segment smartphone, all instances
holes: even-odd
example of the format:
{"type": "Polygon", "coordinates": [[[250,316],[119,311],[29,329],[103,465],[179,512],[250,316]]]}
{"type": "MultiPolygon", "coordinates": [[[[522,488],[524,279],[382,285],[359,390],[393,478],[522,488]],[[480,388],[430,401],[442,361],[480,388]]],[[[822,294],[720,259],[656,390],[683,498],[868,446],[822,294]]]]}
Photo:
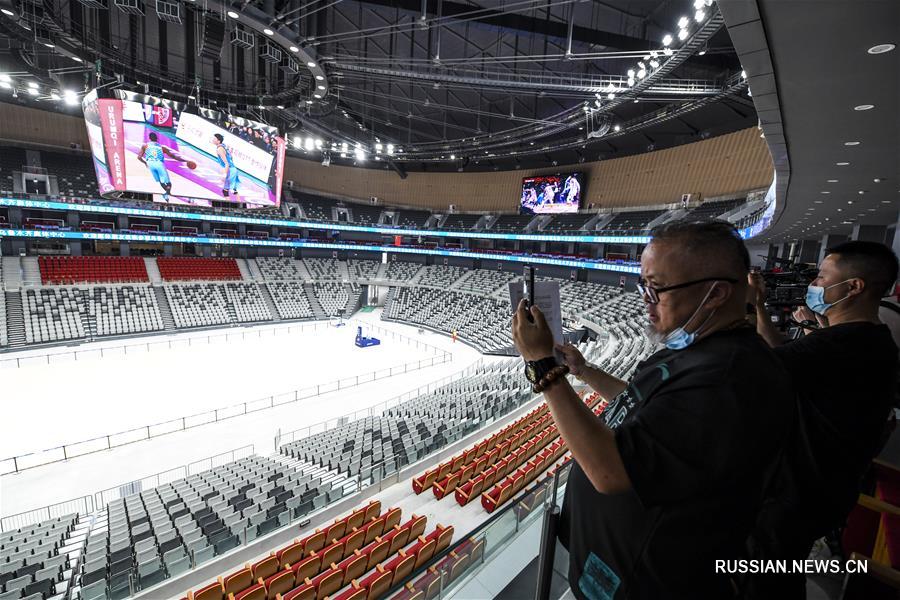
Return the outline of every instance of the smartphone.
{"type": "MultiPolygon", "coordinates": [[[[535,283],[535,268],[528,266],[524,267],[523,280],[523,296],[526,300],[526,308],[530,309],[530,307],[534,305],[535,295],[534,297],[535,283]]],[[[529,311],[527,315],[529,321],[534,321],[529,311]]]]}

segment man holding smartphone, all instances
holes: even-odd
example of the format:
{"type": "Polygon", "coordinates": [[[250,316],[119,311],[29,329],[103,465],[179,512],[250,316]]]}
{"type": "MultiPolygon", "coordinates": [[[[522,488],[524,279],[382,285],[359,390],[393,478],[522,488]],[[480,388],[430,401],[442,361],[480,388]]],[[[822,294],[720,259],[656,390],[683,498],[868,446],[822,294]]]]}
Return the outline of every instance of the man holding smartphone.
{"type": "Polygon", "coordinates": [[[553,337],[540,310],[533,306],[529,313],[522,301],[513,318],[513,338],[527,364],[526,375],[542,391],[561,434],[576,460],[568,480],[559,537],[570,553],[569,584],[578,599],[714,599],[734,597],[735,587],[729,575],[717,571],[717,562],[744,556],[744,543],[755,521],[769,469],[783,445],[792,418],[789,377],[767,346],[745,320],[749,254],[734,228],[726,222],[670,223],[655,229],[641,259],[641,278],[638,287],[647,308],[651,337],[666,346],[641,363],[628,383],[588,365],[573,346],[560,347],[569,370],[611,402],[600,420],[581,401],[555,363],[553,337]]]}

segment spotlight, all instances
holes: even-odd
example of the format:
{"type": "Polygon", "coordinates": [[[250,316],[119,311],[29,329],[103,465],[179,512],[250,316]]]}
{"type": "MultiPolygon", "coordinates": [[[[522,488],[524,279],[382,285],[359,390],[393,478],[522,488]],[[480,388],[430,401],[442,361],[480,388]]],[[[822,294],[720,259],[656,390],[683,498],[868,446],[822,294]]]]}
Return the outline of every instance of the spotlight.
{"type": "Polygon", "coordinates": [[[633,69],[629,69],[627,72],[628,77],[630,78],[634,78],[635,74],[635,70],[633,69]]]}
{"type": "Polygon", "coordinates": [[[607,98],[610,100],[612,100],[615,98],[615,94],[611,92],[607,94],[607,98]]]}
{"type": "Polygon", "coordinates": [[[290,46],[289,49],[291,52],[295,53],[299,52],[299,48],[295,46],[290,46]]]}
{"type": "Polygon", "coordinates": [[[644,69],[640,69],[637,73],[637,78],[639,79],[643,79],[646,75],[646,70],[644,69]]]}
{"type": "Polygon", "coordinates": [[[269,29],[270,28],[265,28],[262,32],[266,35],[272,36],[274,34],[273,30],[269,29]]]}
{"type": "Polygon", "coordinates": [[[14,17],[15,13],[8,9],[5,8],[0,10],[1,13],[9,17],[14,17]]]}
{"type": "Polygon", "coordinates": [[[393,155],[394,153],[394,148],[393,144],[387,144],[386,150],[388,155],[393,155]]]}
{"type": "Polygon", "coordinates": [[[228,11],[227,13],[228,17],[232,18],[233,19],[238,19],[239,17],[238,13],[234,11],[228,11]]]}
{"type": "Polygon", "coordinates": [[[38,96],[40,92],[39,91],[38,89],[34,88],[29,88],[28,93],[33,96],[38,96]]]}
{"type": "Polygon", "coordinates": [[[307,63],[307,66],[310,68],[316,68],[317,64],[314,62],[311,61],[307,63]]]}
{"type": "Polygon", "coordinates": [[[38,84],[35,82],[28,82],[28,87],[33,89],[37,89],[38,88],[38,84]]]}
{"type": "Polygon", "coordinates": [[[633,86],[635,83],[635,79],[632,77],[630,77],[627,81],[627,82],[629,86],[633,86]]]}
{"type": "Polygon", "coordinates": [[[621,130],[621,126],[617,124],[617,125],[614,126],[614,131],[619,132],[621,130]]]}
{"type": "Polygon", "coordinates": [[[688,31],[685,29],[680,29],[678,33],[678,39],[682,41],[686,39],[688,36],[688,31]]]}
{"type": "Polygon", "coordinates": [[[663,54],[666,56],[670,56],[673,54],[673,50],[672,49],[668,47],[663,50],[663,54]]]}
{"type": "Polygon", "coordinates": [[[662,38],[662,42],[664,46],[668,46],[673,42],[673,38],[671,34],[667,34],[662,38]]]}
{"type": "Polygon", "coordinates": [[[455,154],[451,154],[450,156],[450,160],[455,160],[455,154]]]}
{"type": "Polygon", "coordinates": [[[315,145],[314,146],[314,141],[311,137],[307,137],[305,140],[304,148],[308,151],[312,151],[314,149],[315,145]]]}
{"type": "Polygon", "coordinates": [[[704,10],[697,10],[694,16],[695,22],[700,23],[704,21],[706,17],[706,14],[704,10]]]}
{"type": "Polygon", "coordinates": [[[684,16],[683,16],[678,20],[677,24],[680,29],[685,29],[689,23],[689,21],[688,17],[684,16]]]}
{"type": "Polygon", "coordinates": [[[654,59],[650,61],[650,64],[651,68],[655,69],[659,67],[659,62],[656,60],[654,59]]]}

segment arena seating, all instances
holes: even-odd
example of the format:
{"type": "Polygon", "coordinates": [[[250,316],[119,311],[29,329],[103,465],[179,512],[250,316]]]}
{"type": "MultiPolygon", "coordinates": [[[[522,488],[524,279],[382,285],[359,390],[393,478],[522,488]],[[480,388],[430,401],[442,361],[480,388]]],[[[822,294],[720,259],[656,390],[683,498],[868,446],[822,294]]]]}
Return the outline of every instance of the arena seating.
{"type": "Polygon", "coordinates": [[[387,264],[384,275],[384,279],[391,281],[409,282],[423,266],[419,263],[396,261],[392,261],[387,264]]]}
{"type": "Polygon", "coordinates": [[[573,232],[581,230],[587,222],[593,215],[574,213],[575,214],[564,214],[554,215],[551,221],[542,231],[547,232],[562,233],[573,232]]]}
{"type": "Polygon", "coordinates": [[[273,319],[256,283],[240,282],[221,285],[212,283],[196,284],[180,284],[165,286],[165,291],[176,326],[181,328],[204,327],[229,323],[267,321],[273,319]]]}
{"type": "Polygon", "coordinates": [[[68,285],[76,283],[147,282],[148,277],[144,261],[141,257],[73,256],[40,256],[38,260],[42,282],[46,284],[55,284],[68,285]]]}
{"type": "Polygon", "coordinates": [[[498,217],[490,227],[488,231],[499,233],[510,232],[508,233],[523,232],[528,224],[535,218],[535,215],[514,215],[506,214],[498,217]]]}
{"type": "Polygon", "coordinates": [[[303,286],[298,283],[279,281],[274,282],[270,282],[266,284],[278,310],[280,319],[312,319],[314,315],[309,299],[303,286]]]}
{"type": "Polygon", "coordinates": [[[521,381],[519,360],[506,360],[496,365],[482,366],[474,373],[428,394],[408,400],[377,415],[354,421],[282,446],[280,451],[296,459],[307,461],[342,475],[362,478],[379,477],[420,459],[436,450],[460,439],[488,420],[507,413],[531,398],[530,387],[521,381]]]}
{"type": "Polygon", "coordinates": [[[645,230],[650,222],[661,215],[665,211],[659,210],[647,210],[643,211],[631,211],[618,213],[603,227],[602,231],[623,231],[628,232],[645,230]]]}
{"type": "Polygon", "coordinates": [[[266,304],[256,283],[239,282],[241,283],[225,283],[225,290],[226,298],[237,322],[254,322],[269,321],[273,318],[266,304]]]}
{"type": "Polygon", "coordinates": [[[689,212],[688,217],[694,220],[701,220],[714,219],[727,212],[735,208],[746,201],[746,197],[728,200],[710,201],[704,202],[689,212]]]}
{"type": "Polygon", "coordinates": [[[478,269],[474,269],[469,271],[461,277],[456,285],[455,289],[466,292],[482,295],[491,295],[494,291],[506,292],[508,283],[514,279],[515,275],[508,271],[478,269]]]}
{"type": "Polygon", "coordinates": [[[45,343],[87,337],[82,317],[84,309],[80,292],[77,288],[55,288],[27,289],[23,291],[23,312],[25,324],[25,337],[27,343],[45,343]]]}
{"type": "Polygon", "coordinates": [[[58,153],[41,151],[41,166],[47,170],[49,174],[56,176],[59,193],[70,196],[90,197],[97,194],[96,178],[91,157],[80,154],[66,153],[58,153]]]}
{"type": "Polygon", "coordinates": [[[462,214],[451,214],[446,216],[440,228],[446,230],[458,230],[456,231],[472,230],[482,217],[482,215],[462,214]]]}
{"type": "Polygon", "coordinates": [[[352,280],[365,279],[375,279],[378,273],[381,263],[376,261],[364,260],[347,260],[347,266],[352,280]]]}
{"type": "Polygon", "coordinates": [[[351,204],[347,206],[352,212],[354,222],[360,225],[367,226],[373,226],[378,225],[381,213],[383,209],[380,207],[368,206],[360,204],[351,204]]]}
{"type": "Polygon", "coordinates": [[[398,585],[415,570],[449,547],[454,531],[453,527],[437,526],[426,535],[427,517],[414,515],[404,524],[400,508],[391,508],[380,514],[381,502],[373,501],[284,547],[273,551],[261,560],[220,577],[214,582],[195,591],[189,591],[185,600],[262,600],[278,598],[285,600],[311,600],[329,598],[336,600],[378,600],[393,586],[398,585]]]}
{"type": "Polygon", "coordinates": [[[331,258],[304,258],[303,263],[314,280],[339,281],[346,280],[345,272],[342,268],[341,261],[331,258]]]}
{"type": "Polygon", "coordinates": [[[445,289],[450,287],[454,283],[468,270],[462,267],[442,265],[430,265],[423,268],[421,274],[416,282],[418,285],[438,287],[445,289]]]}
{"type": "Polygon", "coordinates": [[[69,552],[76,556],[80,546],[72,542],[71,538],[78,522],[78,514],[69,514],[11,531],[0,532],[0,599],[24,598],[28,600],[44,600],[60,594],[63,598],[68,591],[68,575],[71,571],[69,552]]]}
{"type": "Polygon", "coordinates": [[[106,287],[99,286],[83,290],[82,294],[88,301],[88,312],[96,324],[96,334],[102,336],[131,334],[163,330],[163,325],[155,294],[150,286],[124,286],[106,287]]]}
{"type": "Polygon", "coordinates": [[[358,296],[359,288],[355,283],[350,285],[334,282],[313,283],[313,288],[317,299],[327,316],[332,317],[338,315],[339,311],[346,311],[352,293],[358,296]]]}
{"type": "Polygon", "coordinates": [[[6,346],[9,344],[7,328],[7,316],[6,309],[5,292],[3,288],[3,282],[2,259],[0,259],[0,346],[6,346]]]}
{"type": "Polygon", "coordinates": [[[322,469],[296,469],[267,457],[252,456],[110,502],[87,538],[81,582],[83,600],[128,595],[129,578],[141,589],[188,570],[191,563],[200,564],[237,546],[245,540],[252,540],[324,506],[329,496],[340,497],[347,481],[337,477],[322,477],[322,469]]]}
{"type": "Polygon", "coordinates": [[[426,211],[410,210],[403,209],[399,211],[399,220],[398,225],[403,228],[412,229],[419,229],[423,228],[425,224],[431,216],[431,213],[426,211]]]}
{"type": "Polygon", "coordinates": [[[331,222],[333,221],[333,214],[332,210],[338,203],[333,200],[309,194],[295,192],[293,195],[295,199],[303,209],[304,213],[309,220],[331,222]]]}
{"type": "Polygon", "coordinates": [[[304,279],[301,262],[292,258],[280,257],[273,257],[255,259],[260,271],[265,279],[271,281],[277,281],[292,280],[299,281],[304,279]]]}
{"type": "Polygon", "coordinates": [[[507,299],[488,298],[442,289],[401,287],[391,289],[381,318],[388,321],[403,321],[422,325],[450,334],[456,331],[459,337],[484,352],[506,348],[512,345],[510,330],[511,309],[507,299]]]}
{"type": "Polygon", "coordinates": [[[238,280],[242,278],[240,270],[235,260],[228,258],[194,258],[172,257],[158,257],[157,263],[162,279],[169,281],[206,280],[238,280]]]}

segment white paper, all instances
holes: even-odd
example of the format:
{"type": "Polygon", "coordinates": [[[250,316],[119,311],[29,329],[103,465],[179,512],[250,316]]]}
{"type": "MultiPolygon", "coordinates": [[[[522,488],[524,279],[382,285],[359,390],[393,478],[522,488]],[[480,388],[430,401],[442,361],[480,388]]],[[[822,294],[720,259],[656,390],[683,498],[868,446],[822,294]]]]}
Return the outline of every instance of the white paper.
{"type": "MultiPolygon", "coordinates": [[[[535,288],[534,292],[535,304],[542,312],[553,335],[554,341],[559,344],[564,344],[559,285],[558,281],[534,281],[535,288]]],[[[515,311],[524,295],[523,280],[508,283],[512,309],[515,311]]]]}

